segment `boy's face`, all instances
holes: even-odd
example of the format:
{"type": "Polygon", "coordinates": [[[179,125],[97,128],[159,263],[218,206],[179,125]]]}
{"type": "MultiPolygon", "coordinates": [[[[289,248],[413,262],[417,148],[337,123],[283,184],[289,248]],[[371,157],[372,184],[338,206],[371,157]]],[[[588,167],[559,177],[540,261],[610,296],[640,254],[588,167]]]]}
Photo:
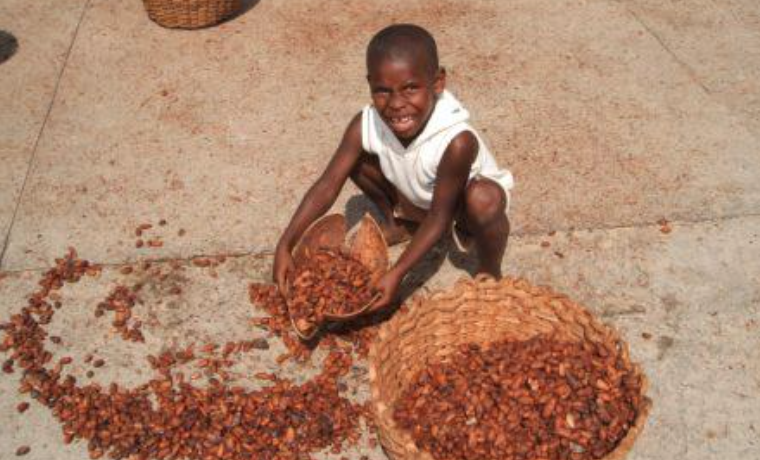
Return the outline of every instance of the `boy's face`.
{"type": "Polygon", "coordinates": [[[403,144],[408,145],[422,132],[434,108],[437,96],[441,94],[445,86],[445,74],[442,69],[438,70],[434,76],[430,74],[423,62],[415,64],[408,59],[395,59],[385,58],[375,63],[371,66],[367,77],[370,88],[374,106],[384,121],[403,144]]]}

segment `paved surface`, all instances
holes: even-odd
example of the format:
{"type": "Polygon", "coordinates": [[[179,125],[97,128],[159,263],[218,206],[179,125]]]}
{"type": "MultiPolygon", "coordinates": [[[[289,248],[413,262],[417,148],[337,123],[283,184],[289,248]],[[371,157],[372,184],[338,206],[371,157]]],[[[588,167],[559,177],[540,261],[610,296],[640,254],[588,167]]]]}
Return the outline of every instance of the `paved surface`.
{"type": "MultiPolygon", "coordinates": [[[[652,381],[653,413],[630,458],[748,459],[760,457],[760,333],[757,322],[760,305],[760,6],[755,0],[660,2],[649,0],[510,1],[444,1],[330,2],[266,0],[250,3],[245,14],[218,27],[192,32],[164,30],[147,20],[140,2],[123,0],[4,0],[0,5],[0,28],[18,37],[19,51],[0,67],[0,270],[0,321],[19,308],[43,271],[71,245],[86,259],[107,265],[103,275],[65,292],[80,309],[66,309],[51,327],[63,327],[64,348],[76,358],[97,347],[110,359],[97,378],[140,382],[139,356],[187,340],[250,337],[244,320],[252,314],[244,293],[249,281],[268,279],[273,245],[301,196],[331,154],[349,117],[368,101],[362,67],[364,45],[374,32],[391,21],[418,22],[436,35],[452,90],[467,104],[500,161],[512,169],[517,180],[513,206],[514,234],[505,263],[507,272],[553,286],[579,300],[621,329],[652,381]],[[157,317],[144,346],[130,348],[92,318],[91,309],[120,278],[123,264],[154,258],[164,268],[202,254],[234,256],[214,274],[189,264],[173,282],[183,286],[183,294],[169,302],[159,286],[145,307],[157,317]],[[165,242],[161,248],[135,248],[134,227],[163,219],[169,224],[150,231],[165,242]],[[658,219],[671,220],[672,233],[661,233],[658,219]]],[[[13,409],[17,401],[15,378],[0,378],[1,458],[11,458],[17,444],[34,446],[27,458],[86,459],[84,445],[64,446],[54,419],[38,405],[21,417],[13,409]]],[[[413,277],[428,277],[429,288],[444,287],[467,272],[473,261],[447,253],[443,244],[413,277]]],[[[355,219],[367,205],[350,186],[335,207],[355,219]]],[[[267,354],[245,365],[255,368],[273,366],[267,354]]],[[[383,454],[364,445],[358,449],[379,460],[383,454]]],[[[302,378],[310,369],[293,368],[285,371],[302,378]]],[[[353,388],[366,392],[360,372],[353,388]]]]}

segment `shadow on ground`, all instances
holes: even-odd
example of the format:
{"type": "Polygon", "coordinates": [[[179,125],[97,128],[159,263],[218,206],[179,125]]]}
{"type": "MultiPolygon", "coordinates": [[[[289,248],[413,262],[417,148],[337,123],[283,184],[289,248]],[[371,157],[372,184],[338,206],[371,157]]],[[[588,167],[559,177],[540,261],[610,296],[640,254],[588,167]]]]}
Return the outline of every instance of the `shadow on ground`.
{"type": "Polygon", "coordinates": [[[260,2],[260,0],[242,0],[242,6],[239,12],[234,15],[227,20],[229,21],[234,20],[239,17],[245,14],[249,11],[256,7],[260,2]]]}
{"type": "Polygon", "coordinates": [[[0,64],[2,64],[10,59],[18,50],[19,46],[18,41],[15,36],[14,36],[8,32],[0,30],[0,64]]]}
{"type": "MultiPolygon", "coordinates": [[[[431,249],[422,261],[413,268],[405,278],[400,288],[400,301],[404,302],[416,292],[418,288],[426,284],[440,269],[447,258],[452,266],[467,273],[471,276],[475,276],[477,268],[477,258],[475,252],[463,252],[459,251],[449,233],[431,249]]],[[[379,221],[383,219],[378,210],[364,195],[358,194],[349,198],[346,204],[344,213],[346,217],[347,225],[349,229],[353,228],[367,212],[379,221]]],[[[399,257],[405,246],[401,245],[390,249],[391,255],[391,260],[395,260],[399,257]]]]}

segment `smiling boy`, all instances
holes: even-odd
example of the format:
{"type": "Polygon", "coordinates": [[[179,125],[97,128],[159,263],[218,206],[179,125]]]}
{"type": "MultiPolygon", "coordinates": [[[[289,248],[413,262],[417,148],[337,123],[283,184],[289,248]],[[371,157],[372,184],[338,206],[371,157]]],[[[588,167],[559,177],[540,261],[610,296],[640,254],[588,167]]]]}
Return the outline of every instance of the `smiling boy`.
{"type": "Polygon", "coordinates": [[[279,241],[275,253],[273,276],[281,290],[294,268],[291,254],[295,244],[309,225],[330,209],[348,178],[378,207],[384,219],[380,224],[387,242],[392,245],[410,238],[410,243],[390,270],[376,284],[382,294],[372,310],[387,306],[393,301],[403,278],[446,233],[455,223],[455,241],[471,240],[477,249],[479,263],[478,271],[499,278],[510,227],[506,212],[513,181],[511,173],[498,167],[492,155],[475,130],[467,122],[470,113],[445,89],[446,71],[439,66],[437,48],[433,37],[421,27],[407,24],[388,26],[373,37],[367,48],[366,63],[372,102],[351,120],[335,153],[323,173],[306,194],[279,241]],[[410,235],[410,227],[417,229],[410,235]]]}

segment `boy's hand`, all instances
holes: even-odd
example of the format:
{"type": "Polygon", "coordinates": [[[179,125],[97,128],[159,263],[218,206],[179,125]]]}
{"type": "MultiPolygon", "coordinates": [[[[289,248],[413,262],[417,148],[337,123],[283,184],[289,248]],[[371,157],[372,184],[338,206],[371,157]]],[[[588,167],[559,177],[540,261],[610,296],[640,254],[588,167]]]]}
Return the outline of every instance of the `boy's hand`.
{"type": "Polygon", "coordinates": [[[381,293],[380,298],[370,307],[369,312],[375,312],[390,305],[395,300],[401,282],[404,276],[399,276],[393,269],[381,277],[375,284],[375,289],[381,293]]]}
{"type": "Polygon", "coordinates": [[[292,277],[295,269],[295,266],[293,258],[290,252],[287,248],[278,246],[276,250],[273,271],[273,280],[277,285],[280,292],[283,296],[287,294],[287,280],[292,277]]]}

